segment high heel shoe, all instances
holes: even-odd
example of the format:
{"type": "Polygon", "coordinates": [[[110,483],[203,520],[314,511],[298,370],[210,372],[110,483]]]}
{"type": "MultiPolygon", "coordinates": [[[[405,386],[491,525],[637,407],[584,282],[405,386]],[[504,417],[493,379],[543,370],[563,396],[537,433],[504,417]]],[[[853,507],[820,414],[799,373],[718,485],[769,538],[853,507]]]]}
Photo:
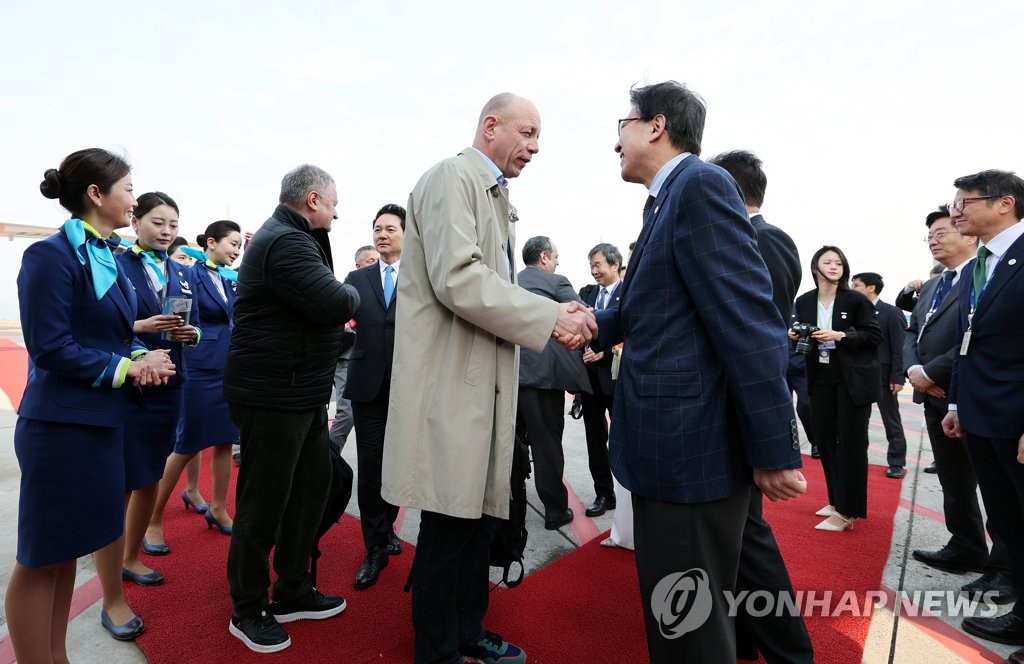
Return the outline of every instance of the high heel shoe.
{"type": "Polygon", "coordinates": [[[131,581],[137,584],[145,586],[154,586],[164,584],[165,578],[160,572],[153,570],[146,574],[138,574],[126,568],[122,568],[122,580],[131,581]]]}
{"type": "Polygon", "coordinates": [[[169,546],[165,543],[150,544],[144,536],[141,547],[144,553],[154,556],[162,556],[170,554],[169,546]]]}
{"type": "Polygon", "coordinates": [[[819,510],[814,514],[817,516],[824,517],[828,517],[832,516],[835,512],[835,508],[831,505],[827,505],[819,510]]]}
{"type": "Polygon", "coordinates": [[[835,511],[829,518],[816,525],[815,529],[832,532],[840,532],[853,529],[854,517],[845,517],[835,511]],[[833,520],[840,522],[836,524],[833,520]]]}
{"type": "Polygon", "coordinates": [[[194,504],[188,495],[187,490],[182,492],[181,497],[187,512],[190,507],[198,514],[204,514],[208,512],[210,504],[205,502],[198,505],[194,504]]]}
{"type": "Polygon", "coordinates": [[[140,618],[136,616],[123,625],[114,625],[106,610],[101,610],[101,623],[103,627],[114,639],[122,641],[128,641],[133,640],[143,633],[145,628],[144,624],[140,618]]]}
{"type": "Polygon", "coordinates": [[[208,510],[204,515],[206,521],[208,526],[208,530],[216,527],[222,534],[231,536],[232,532],[232,526],[225,526],[216,520],[211,511],[208,510]]]}

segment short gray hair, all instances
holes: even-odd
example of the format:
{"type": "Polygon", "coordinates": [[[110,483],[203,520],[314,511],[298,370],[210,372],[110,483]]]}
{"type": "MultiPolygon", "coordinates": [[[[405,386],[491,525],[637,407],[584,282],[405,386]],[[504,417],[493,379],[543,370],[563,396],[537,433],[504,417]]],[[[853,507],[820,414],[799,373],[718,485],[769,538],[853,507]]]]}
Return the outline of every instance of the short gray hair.
{"type": "Polygon", "coordinates": [[[316,191],[324,197],[330,185],[335,183],[334,179],[324,170],[311,164],[304,164],[287,173],[282,180],[279,202],[284,203],[299,204],[309,192],[316,191]]]}
{"type": "Polygon", "coordinates": [[[362,258],[364,253],[368,251],[375,251],[375,247],[371,245],[365,245],[357,249],[354,258],[354,262],[359,263],[362,258]]]}

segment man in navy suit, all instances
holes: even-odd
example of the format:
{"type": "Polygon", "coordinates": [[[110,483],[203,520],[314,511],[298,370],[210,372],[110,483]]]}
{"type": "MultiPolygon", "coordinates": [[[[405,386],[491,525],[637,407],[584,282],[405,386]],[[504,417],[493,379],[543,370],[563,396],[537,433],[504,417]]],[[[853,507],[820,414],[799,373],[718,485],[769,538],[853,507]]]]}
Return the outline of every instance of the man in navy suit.
{"type": "Polygon", "coordinates": [[[737,185],[725,171],[698,159],[706,109],[699,95],[672,81],[631,90],[631,110],[618,122],[621,175],[625,181],[645,184],[649,191],[643,224],[620,295],[619,308],[597,311],[601,349],[625,341],[613,410],[609,452],[613,473],[633,495],[636,556],[650,659],[654,663],[683,661],[736,662],[735,633],[722,592],[734,590],[752,479],[771,500],[794,498],[806,490],[791,398],[785,380],[788,347],[782,318],[771,300],[772,286],[737,185]],[[687,588],[694,600],[681,607],[676,599],[687,588]]]}
{"type": "Polygon", "coordinates": [[[880,274],[872,272],[864,272],[853,276],[851,283],[854,289],[863,294],[873,303],[882,333],[882,341],[878,347],[879,364],[882,383],[881,396],[877,403],[888,441],[886,477],[893,479],[902,479],[906,473],[906,440],[901,419],[897,395],[904,385],[903,342],[907,327],[906,317],[898,308],[878,299],[885,284],[880,274]]]}
{"type": "MultiPolygon", "coordinates": [[[[1024,216],[1024,180],[1010,172],[989,170],[959,178],[953,184],[958,188],[950,208],[951,219],[961,234],[977,237],[980,243],[976,259],[965,270],[972,280],[960,290],[958,340],[948,398],[948,412],[942,423],[946,435],[962,437],[975,469],[992,530],[1007,546],[1017,600],[1011,612],[995,618],[971,617],[962,621],[965,631],[979,637],[1014,645],[1024,645],[1024,343],[1024,319],[1021,315],[1021,303],[1024,299],[1024,225],[1019,223],[1024,216]]],[[[1008,661],[1024,663],[1024,648],[1014,653],[1008,661]]]]}
{"type": "MultiPolygon", "coordinates": [[[[588,517],[597,517],[616,506],[614,487],[608,457],[608,431],[607,416],[612,410],[614,383],[611,374],[613,353],[597,351],[587,347],[583,355],[590,381],[590,391],[580,394],[588,453],[589,467],[595,486],[595,501],[584,511],[588,517]]],[[[597,309],[615,308],[619,300],[619,269],[623,262],[621,253],[613,244],[601,243],[592,248],[588,255],[591,273],[597,283],[585,286],[579,292],[580,299],[590,307],[597,309]]]]}
{"type": "Polygon", "coordinates": [[[355,577],[354,588],[365,589],[376,583],[380,572],[388,564],[388,556],[401,553],[401,543],[393,529],[399,510],[381,497],[382,456],[388,412],[393,354],[397,283],[404,235],[406,210],[397,204],[387,204],[378,211],[373,223],[374,246],[379,256],[379,261],[349,273],[345,283],[354,286],[360,296],[360,306],[356,315],[356,342],[349,359],[349,373],[344,395],[352,404],[357,446],[357,497],[366,556],[355,577]]]}
{"type": "Polygon", "coordinates": [[[977,238],[958,233],[950,218],[948,207],[944,205],[926,216],[927,240],[930,251],[942,269],[939,275],[922,284],[911,317],[903,352],[906,375],[914,389],[913,402],[923,404],[926,427],[934,456],[938,479],[942,489],[945,524],[951,536],[943,547],[935,551],[918,549],[911,552],[915,559],[934,568],[953,573],[984,572],[983,576],[963,586],[964,591],[973,594],[995,593],[996,599],[1010,601],[1013,592],[1006,547],[994,533],[991,555],[986,544],[985,526],[979,506],[976,476],[962,439],[948,437],[943,432],[941,422],[947,411],[946,393],[949,387],[955,355],[960,350],[957,343],[958,303],[961,290],[971,284],[971,276],[965,270],[977,251],[977,238]]]}

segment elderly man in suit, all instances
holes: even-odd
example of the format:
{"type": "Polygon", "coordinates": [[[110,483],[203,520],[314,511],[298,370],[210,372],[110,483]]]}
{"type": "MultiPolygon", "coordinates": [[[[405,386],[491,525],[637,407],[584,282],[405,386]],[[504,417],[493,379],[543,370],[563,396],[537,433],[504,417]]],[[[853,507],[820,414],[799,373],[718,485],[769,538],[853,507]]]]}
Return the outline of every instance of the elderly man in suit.
{"type": "MultiPolygon", "coordinates": [[[[545,510],[545,529],[553,530],[570,523],[575,516],[568,506],[567,490],[562,481],[564,458],[562,443],[565,413],[565,392],[589,392],[590,382],[579,352],[568,350],[550,339],[541,354],[524,347],[520,353],[519,387],[516,432],[519,438],[528,442],[533,456],[535,481],[538,493],[545,510]]],[[[558,249],[547,236],[537,236],[527,240],[522,249],[523,262],[526,266],[516,278],[522,288],[559,303],[580,301],[567,278],[554,273],[558,263],[558,249]]]]}
{"type": "MultiPolygon", "coordinates": [[[[945,435],[962,437],[976,473],[992,531],[1007,546],[1017,600],[1010,613],[993,618],[971,617],[962,621],[965,631],[979,637],[1014,645],[1024,645],[1024,346],[1019,342],[1024,335],[1024,322],[1020,305],[1024,298],[1024,211],[1024,180],[1009,171],[988,170],[959,178],[953,183],[957,190],[950,208],[951,219],[961,234],[977,237],[980,243],[975,261],[964,270],[971,280],[960,289],[958,340],[948,398],[948,412],[942,422],[945,435]]],[[[1024,648],[1012,654],[1008,662],[1024,662],[1024,648]]]]}
{"type": "MultiPolygon", "coordinates": [[[[607,418],[612,409],[614,382],[611,372],[613,353],[588,349],[582,354],[589,378],[590,390],[580,395],[588,454],[588,462],[595,489],[595,501],[585,509],[587,517],[597,517],[616,507],[614,485],[608,458],[608,429],[607,418]]],[[[591,273],[596,283],[585,286],[579,292],[580,299],[588,306],[598,310],[617,307],[619,299],[619,269],[623,262],[621,252],[613,244],[601,243],[592,248],[588,255],[591,273]]]]}
{"type": "Polygon", "coordinates": [[[358,332],[349,363],[349,373],[344,395],[352,404],[357,446],[357,497],[366,556],[355,577],[355,589],[365,589],[376,583],[380,572],[388,563],[388,556],[401,553],[401,543],[394,531],[398,509],[381,498],[381,467],[388,412],[394,342],[396,301],[395,292],[399,274],[406,215],[405,209],[395,204],[387,204],[378,211],[373,221],[373,239],[379,261],[348,274],[345,282],[355,288],[360,297],[360,306],[355,319],[358,332]]]}
{"type": "Polygon", "coordinates": [[[412,614],[415,633],[414,662],[460,663],[463,657],[513,664],[526,661],[521,649],[482,627],[488,604],[489,547],[499,519],[508,519],[517,389],[518,344],[540,353],[551,336],[573,350],[590,341],[596,329],[592,314],[577,302],[560,304],[515,286],[514,257],[516,210],[509,201],[508,180],[517,177],[539,150],[540,116],[533,102],[505,92],[489,100],[481,112],[473,145],[427,170],[410,194],[397,315],[393,375],[402,377],[392,382],[384,451],[382,497],[392,504],[422,509],[412,582],[412,614]]]}
{"type": "Polygon", "coordinates": [[[877,403],[888,441],[886,477],[893,479],[902,479],[906,473],[906,438],[904,433],[897,395],[905,384],[904,374],[903,345],[907,324],[904,314],[896,307],[880,300],[879,296],[884,286],[882,276],[873,272],[862,272],[853,276],[851,283],[853,288],[867,297],[875,307],[882,338],[877,350],[881,380],[881,393],[877,403]]]}
{"type": "Polygon", "coordinates": [[[905,338],[903,354],[907,377],[914,389],[913,401],[923,405],[926,427],[934,456],[938,479],[942,488],[945,525],[951,536],[947,544],[937,551],[914,550],[912,554],[915,559],[937,569],[953,573],[984,572],[984,576],[962,587],[968,593],[995,592],[998,599],[1009,599],[1012,593],[1008,556],[1005,547],[994,533],[991,555],[986,544],[985,529],[977,497],[977,480],[963,440],[944,435],[941,422],[947,411],[946,391],[949,387],[957,345],[957,304],[961,291],[971,280],[965,269],[976,253],[977,237],[959,234],[950,218],[948,207],[944,205],[926,216],[928,246],[934,258],[944,269],[941,274],[924,283],[920,289],[905,338]]]}
{"type": "Polygon", "coordinates": [[[794,498],[805,490],[791,398],[785,382],[787,347],[783,322],[771,299],[772,286],[736,182],[723,170],[698,159],[706,109],[700,97],[679,83],[672,81],[632,89],[630,110],[618,123],[621,178],[645,185],[649,191],[644,220],[617,308],[597,312],[601,349],[625,341],[612,418],[609,455],[614,474],[633,495],[636,557],[651,662],[736,662],[735,632],[721,593],[735,587],[752,478],[771,500],[794,498]],[[673,598],[681,587],[691,587],[700,604],[700,617],[685,613],[673,598]]]}

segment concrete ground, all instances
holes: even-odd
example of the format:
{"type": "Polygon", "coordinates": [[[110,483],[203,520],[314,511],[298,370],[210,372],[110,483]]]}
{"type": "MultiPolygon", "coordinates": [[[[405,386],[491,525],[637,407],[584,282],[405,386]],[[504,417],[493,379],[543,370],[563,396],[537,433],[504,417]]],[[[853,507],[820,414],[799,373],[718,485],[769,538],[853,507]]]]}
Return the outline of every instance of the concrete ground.
{"type": "MultiPolygon", "coordinates": [[[[920,408],[910,402],[909,391],[900,396],[908,442],[908,476],[902,480],[902,500],[895,516],[893,539],[880,590],[890,595],[887,607],[893,607],[892,594],[906,592],[912,601],[914,590],[955,590],[974,577],[951,575],[928,568],[909,557],[915,548],[937,549],[949,538],[942,522],[941,492],[936,476],[922,472],[932,459],[920,408]]],[[[905,601],[897,612],[883,606],[874,612],[863,661],[872,664],[899,662],[999,662],[1017,648],[974,639],[959,630],[960,619],[940,615],[920,615],[920,608],[905,601]]],[[[593,499],[582,422],[567,418],[564,442],[566,457],[565,479],[578,496],[574,523],[557,531],[545,531],[540,503],[531,480],[529,487],[531,508],[527,516],[530,535],[526,564],[528,573],[543,566],[611,527],[611,513],[592,520],[583,516],[583,507],[593,499]]],[[[99,625],[98,585],[90,557],[79,560],[78,588],[68,635],[69,651],[73,662],[123,664],[148,661],[134,644],[113,641],[99,625]]],[[[16,418],[7,399],[0,391],[0,592],[5,592],[15,556],[19,472],[13,449],[13,435],[16,418]]],[[[886,440],[876,411],[870,427],[870,462],[885,465],[886,440]]],[[[14,662],[13,651],[7,633],[6,618],[0,605],[0,664],[14,662]]],[[[400,534],[403,539],[415,543],[419,516],[411,510],[404,518],[400,534]]],[[[16,327],[0,325],[0,335],[21,342],[16,327]]],[[[350,439],[344,454],[355,467],[355,446],[350,439]]],[[[885,469],[874,465],[869,472],[882,473],[885,469]]],[[[358,513],[354,497],[349,512],[358,513]]]]}

